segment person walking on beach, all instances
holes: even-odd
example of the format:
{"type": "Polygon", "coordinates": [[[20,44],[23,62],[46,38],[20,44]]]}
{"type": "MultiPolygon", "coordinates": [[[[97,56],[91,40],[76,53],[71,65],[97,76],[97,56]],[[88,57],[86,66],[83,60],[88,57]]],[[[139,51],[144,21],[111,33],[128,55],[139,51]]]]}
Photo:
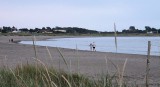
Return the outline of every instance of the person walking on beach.
{"type": "Polygon", "coordinates": [[[93,44],[91,42],[90,45],[89,44],[90,47],[91,52],[93,49],[93,44]]]}
{"type": "Polygon", "coordinates": [[[11,39],[11,42],[13,42],[13,39],[11,39]]]}
{"type": "Polygon", "coordinates": [[[93,45],[93,51],[96,51],[95,47],[96,47],[95,43],[93,41],[92,47],[93,45]]]}

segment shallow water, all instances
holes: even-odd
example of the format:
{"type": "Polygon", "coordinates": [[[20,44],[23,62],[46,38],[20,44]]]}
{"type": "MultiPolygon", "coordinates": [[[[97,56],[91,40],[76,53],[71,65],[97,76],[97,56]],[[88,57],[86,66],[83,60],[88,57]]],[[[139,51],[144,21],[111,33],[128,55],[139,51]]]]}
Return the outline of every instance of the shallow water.
{"type": "MultiPolygon", "coordinates": [[[[36,41],[36,45],[44,46],[59,47],[65,48],[76,49],[76,48],[80,50],[90,50],[89,44],[94,42],[96,45],[96,51],[107,52],[116,52],[115,42],[115,38],[113,37],[86,37],[84,38],[64,38],[54,39],[50,39],[43,41],[36,41]]],[[[148,41],[151,41],[151,55],[160,55],[160,37],[117,37],[118,48],[117,49],[117,53],[137,54],[140,54],[147,55],[148,43],[148,41]]],[[[33,42],[31,41],[22,41],[19,43],[24,44],[33,44],[33,42]]]]}

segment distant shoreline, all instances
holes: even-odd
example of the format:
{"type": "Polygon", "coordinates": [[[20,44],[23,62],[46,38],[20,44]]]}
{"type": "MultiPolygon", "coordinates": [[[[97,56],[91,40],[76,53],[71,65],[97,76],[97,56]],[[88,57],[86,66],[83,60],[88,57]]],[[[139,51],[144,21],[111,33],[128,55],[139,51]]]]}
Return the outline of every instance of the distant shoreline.
{"type": "MultiPolygon", "coordinates": [[[[86,37],[85,36],[90,37],[94,37],[94,36],[98,37],[101,36],[99,37],[104,36],[108,37],[109,35],[109,37],[111,36],[115,36],[114,33],[108,34],[62,34],[64,33],[60,34],[56,34],[52,33],[51,34],[43,33],[38,33],[34,34],[28,33],[0,33],[0,36],[34,36],[32,35],[39,36],[49,36],[64,37],[84,37],[82,36],[86,37]]],[[[135,37],[140,36],[152,36],[150,37],[155,36],[159,37],[160,35],[160,34],[147,34],[133,33],[121,33],[123,34],[118,34],[116,35],[120,37],[123,36],[132,37],[137,36],[135,37]]]]}

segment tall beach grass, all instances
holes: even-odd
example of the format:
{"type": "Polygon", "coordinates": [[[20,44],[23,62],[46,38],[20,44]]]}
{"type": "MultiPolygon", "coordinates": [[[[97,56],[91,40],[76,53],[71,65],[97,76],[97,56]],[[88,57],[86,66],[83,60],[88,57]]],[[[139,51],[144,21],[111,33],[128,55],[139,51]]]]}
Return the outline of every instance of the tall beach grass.
{"type": "Polygon", "coordinates": [[[65,71],[57,72],[55,69],[51,68],[47,68],[43,66],[40,66],[36,67],[32,65],[23,65],[22,67],[18,66],[14,69],[4,68],[0,70],[0,87],[114,87],[118,87],[118,83],[112,83],[112,81],[114,81],[113,77],[111,77],[108,75],[104,76],[97,80],[91,79],[83,75],[80,75],[76,73],[72,73],[72,74],[64,72],[65,71]],[[37,69],[38,71],[38,72],[36,71],[37,69]],[[36,78],[38,79],[35,79],[36,78]]]}

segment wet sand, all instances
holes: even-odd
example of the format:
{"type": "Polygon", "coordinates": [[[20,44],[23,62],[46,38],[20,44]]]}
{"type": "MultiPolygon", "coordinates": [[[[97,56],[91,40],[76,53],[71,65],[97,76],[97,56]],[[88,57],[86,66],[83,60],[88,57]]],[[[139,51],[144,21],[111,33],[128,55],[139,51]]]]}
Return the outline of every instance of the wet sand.
{"type": "MultiPolygon", "coordinates": [[[[99,76],[108,72],[108,73],[114,75],[112,74],[118,73],[118,70],[122,71],[123,65],[126,59],[127,59],[126,68],[125,66],[124,76],[127,77],[125,80],[134,82],[134,80],[137,84],[141,83],[141,84],[145,83],[146,68],[147,56],[145,55],[125,54],[116,53],[102,52],[81,51],[79,50],[67,49],[61,48],[59,49],[63,55],[63,56],[67,62],[68,68],[65,64],[61,55],[57,48],[53,47],[48,47],[49,51],[45,48],[47,47],[40,46],[36,46],[36,51],[37,55],[36,57],[41,61],[47,66],[53,66],[55,69],[60,70],[64,70],[70,72],[78,72],[85,75],[92,76],[99,76]],[[51,56],[49,54],[50,52],[51,56]]],[[[35,64],[35,52],[33,46],[31,45],[27,45],[9,42],[9,38],[10,40],[12,37],[15,42],[23,40],[32,40],[32,36],[0,36],[0,65],[1,67],[5,66],[10,67],[15,67],[18,65],[30,63],[31,64],[35,64]]],[[[150,63],[150,71],[149,82],[153,84],[157,84],[160,83],[160,57],[156,56],[151,56],[150,63]]],[[[63,38],[60,36],[36,36],[36,40],[44,40],[50,38],[63,38]]]]}

